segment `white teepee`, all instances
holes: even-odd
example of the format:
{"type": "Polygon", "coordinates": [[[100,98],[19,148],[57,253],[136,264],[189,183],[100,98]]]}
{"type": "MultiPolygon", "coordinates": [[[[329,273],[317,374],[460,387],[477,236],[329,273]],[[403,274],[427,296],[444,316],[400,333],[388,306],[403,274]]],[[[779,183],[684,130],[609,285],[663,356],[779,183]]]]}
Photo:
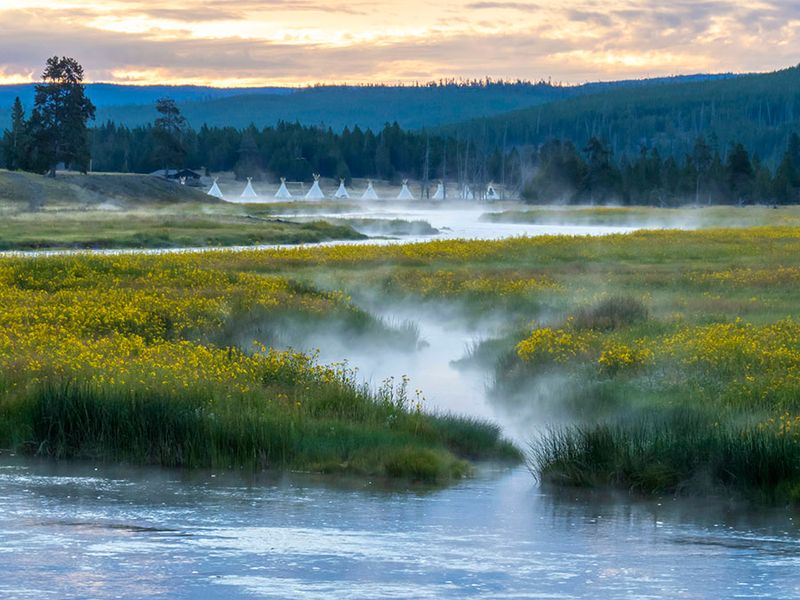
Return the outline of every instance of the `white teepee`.
{"type": "Polygon", "coordinates": [[[432,200],[444,200],[444,187],[443,182],[439,182],[436,191],[432,197],[432,200]]]}
{"type": "Polygon", "coordinates": [[[497,193],[492,182],[487,186],[486,199],[489,201],[495,201],[500,199],[500,197],[497,193]]]}
{"type": "Polygon", "coordinates": [[[312,186],[309,190],[305,197],[306,199],[311,200],[317,200],[324,199],[325,197],[319,185],[320,175],[314,173],[314,182],[312,186]]]}
{"type": "Polygon", "coordinates": [[[464,200],[473,200],[474,196],[469,186],[470,185],[464,185],[463,189],[461,193],[461,199],[464,200]]]}
{"type": "Polygon", "coordinates": [[[367,189],[365,191],[362,196],[362,200],[377,200],[378,198],[373,186],[373,181],[369,180],[367,189]]]}
{"type": "Polygon", "coordinates": [[[254,189],[252,185],[252,178],[248,177],[247,179],[247,183],[246,187],[242,193],[240,198],[247,199],[253,199],[258,198],[258,196],[254,189]]]}
{"type": "Polygon", "coordinates": [[[335,198],[340,199],[349,199],[350,195],[347,190],[345,186],[345,180],[340,178],[340,185],[337,191],[334,196],[335,198]]]}
{"type": "Polygon", "coordinates": [[[217,178],[215,178],[212,186],[207,193],[207,195],[221,199],[225,199],[219,187],[217,182],[217,178]]]}
{"type": "Polygon", "coordinates": [[[291,199],[292,195],[289,191],[286,185],[286,179],[282,177],[281,180],[281,184],[278,190],[275,195],[275,198],[280,199],[291,199]]]}
{"type": "Polygon", "coordinates": [[[397,198],[397,199],[402,200],[413,200],[414,197],[408,187],[408,179],[403,180],[402,188],[397,198]]]}

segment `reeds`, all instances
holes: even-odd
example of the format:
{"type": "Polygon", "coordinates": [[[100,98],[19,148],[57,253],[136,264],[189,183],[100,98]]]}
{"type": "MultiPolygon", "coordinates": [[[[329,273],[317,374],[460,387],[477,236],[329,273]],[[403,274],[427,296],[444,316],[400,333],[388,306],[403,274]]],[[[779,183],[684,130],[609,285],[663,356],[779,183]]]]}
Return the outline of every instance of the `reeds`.
{"type": "Polygon", "coordinates": [[[577,486],[615,486],[646,494],[679,493],[737,492],[748,497],[772,501],[800,501],[800,438],[755,424],[741,423],[728,419],[720,421],[702,413],[679,411],[647,418],[617,419],[609,423],[572,426],[551,430],[532,445],[529,457],[531,467],[544,481],[577,486]]]}

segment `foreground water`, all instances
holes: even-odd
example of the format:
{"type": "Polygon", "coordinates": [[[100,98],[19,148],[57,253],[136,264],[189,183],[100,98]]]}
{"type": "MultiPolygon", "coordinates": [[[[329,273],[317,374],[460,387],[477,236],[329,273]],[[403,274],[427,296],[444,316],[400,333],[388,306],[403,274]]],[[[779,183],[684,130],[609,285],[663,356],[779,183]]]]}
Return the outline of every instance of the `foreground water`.
{"type": "Polygon", "coordinates": [[[7,598],[434,598],[471,596],[509,598],[784,598],[800,596],[800,541],[793,517],[778,509],[754,514],[723,504],[683,501],[636,502],[624,497],[557,495],[541,491],[524,469],[484,471],[475,479],[445,490],[412,492],[386,489],[373,482],[337,482],[306,475],[286,475],[276,479],[254,479],[228,473],[199,473],[24,461],[6,457],[0,468],[0,597],[7,598]]]}

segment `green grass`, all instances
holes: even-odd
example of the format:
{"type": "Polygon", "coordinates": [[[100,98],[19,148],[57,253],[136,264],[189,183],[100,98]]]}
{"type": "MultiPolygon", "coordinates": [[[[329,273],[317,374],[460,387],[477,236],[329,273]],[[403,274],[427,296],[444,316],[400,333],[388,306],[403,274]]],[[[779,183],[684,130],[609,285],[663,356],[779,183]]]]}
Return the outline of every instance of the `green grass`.
{"type": "Polygon", "coordinates": [[[4,425],[0,430],[0,442],[7,448],[60,459],[87,459],[194,468],[201,467],[265,469],[295,469],[390,477],[433,483],[464,477],[472,471],[468,459],[520,460],[519,452],[502,438],[496,425],[455,417],[438,417],[410,410],[394,399],[377,395],[347,379],[333,385],[311,380],[304,383],[306,390],[292,392],[296,382],[275,383],[275,388],[299,398],[293,407],[261,397],[235,397],[220,401],[223,390],[144,392],[133,386],[124,390],[65,380],[55,380],[35,387],[31,392],[0,402],[4,425]]]}
{"type": "Polygon", "coordinates": [[[68,214],[49,213],[32,217],[28,215],[7,217],[0,221],[0,250],[69,249],[159,248],[246,246],[264,244],[292,244],[315,243],[333,240],[358,240],[367,237],[346,226],[333,225],[323,221],[296,223],[284,221],[253,221],[237,215],[224,215],[209,217],[187,214],[95,213],[68,214]]]}
{"type": "Polygon", "coordinates": [[[736,494],[764,501],[800,501],[800,440],[792,436],[779,436],[753,425],[744,425],[696,413],[680,413],[636,419],[622,418],[611,423],[579,425],[553,430],[531,445],[530,464],[543,481],[574,486],[614,486],[645,494],[703,493],[736,494]]]}
{"type": "Polygon", "coordinates": [[[344,223],[334,223],[318,220],[302,222],[272,218],[262,205],[245,206],[224,203],[206,195],[203,191],[150,176],[114,174],[62,174],[54,179],[34,174],[0,171],[0,250],[144,248],[165,248],[315,243],[334,240],[355,240],[367,237],[344,223]]]}
{"type": "MultiPolygon", "coordinates": [[[[150,280],[144,274],[171,272],[184,260],[193,267],[187,273],[223,274],[233,282],[241,273],[256,281],[285,276],[299,296],[254,310],[252,323],[226,305],[224,314],[242,320],[213,343],[244,346],[249,340],[237,338],[307,299],[304,290],[316,291],[314,309],[286,323],[366,344],[382,336],[392,344],[414,345],[414,329],[385,334],[364,308],[352,313],[345,328],[327,326],[352,308],[349,296],[384,312],[397,302],[437,316],[491,324],[496,336],[468,352],[471,363],[496,374],[495,402],[513,415],[538,415],[537,429],[568,421],[577,427],[561,433],[536,463],[543,479],[569,484],[613,485],[648,493],[685,493],[718,489],[773,501],[797,501],[795,434],[783,437],[772,421],[787,413],[792,420],[800,415],[800,331],[792,324],[800,313],[797,287],[800,282],[800,228],[777,226],[689,231],[649,231],[602,237],[545,237],[484,242],[442,241],[410,246],[297,248],[286,251],[208,252],[200,256],[128,258],[137,273],[120,271],[120,259],[87,257],[61,262],[37,258],[34,279],[17,274],[10,281],[15,295],[29,285],[33,298],[49,292],[54,300],[67,292],[57,285],[64,272],[70,286],[131,276],[138,287],[150,280]],[[552,328],[574,337],[588,336],[587,346],[559,361],[525,362],[513,348],[536,328],[552,328]],[[640,346],[655,352],[653,362],[605,364],[598,358],[610,348],[640,346]],[[705,338],[700,328],[723,324],[729,331],[713,329],[705,338]],[[323,290],[340,299],[333,310],[323,290]],[[688,337],[671,345],[666,342],[679,333],[688,337]],[[693,415],[686,423],[673,415],[682,413],[693,415]]],[[[423,473],[442,450],[459,460],[503,455],[489,429],[435,415],[400,421],[389,442],[377,443],[386,421],[364,417],[363,404],[321,394],[322,405],[307,396],[309,447],[279,436],[287,464],[327,471],[398,472],[423,473]],[[407,447],[426,448],[416,464],[407,458],[407,447]],[[336,415],[335,437],[325,437],[329,416],[336,415]]],[[[31,405],[17,406],[13,414],[31,415],[31,405]]],[[[191,295],[203,293],[202,277],[191,295]]],[[[453,463],[440,472],[459,472],[453,463]]],[[[235,412],[249,414],[239,404],[235,412]]]]}
{"type": "Polygon", "coordinates": [[[608,226],[642,228],[684,227],[695,228],[734,227],[750,227],[780,224],[788,226],[800,226],[800,208],[793,206],[780,207],[760,206],[735,207],[727,206],[665,208],[645,207],[587,206],[576,205],[527,208],[512,208],[483,214],[480,220],[498,223],[526,223],[542,225],[608,226]]]}

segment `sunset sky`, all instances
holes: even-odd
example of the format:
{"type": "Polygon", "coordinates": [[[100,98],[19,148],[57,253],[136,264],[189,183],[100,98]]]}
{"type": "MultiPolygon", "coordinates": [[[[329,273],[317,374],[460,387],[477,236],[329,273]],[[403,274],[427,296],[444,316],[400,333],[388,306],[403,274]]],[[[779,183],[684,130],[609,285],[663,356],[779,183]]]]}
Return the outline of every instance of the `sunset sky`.
{"type": "Polygon", "coordinates": [[[793,0],[746,1],[564,0],[560,2],[503,0],[421,1],[351,0],[197,0],[0,0],[0,84],[37,80],[46,57],[57,54],[75,56],[85,67],[88,80],[127,83],[188,83],[224,86],[265,85],[299,85],[318,82],[410,82],[455,77],[549,78],[567,83],[700,72],[743,72],[772,70],[800,63],[800,2],[793,0]]]}

